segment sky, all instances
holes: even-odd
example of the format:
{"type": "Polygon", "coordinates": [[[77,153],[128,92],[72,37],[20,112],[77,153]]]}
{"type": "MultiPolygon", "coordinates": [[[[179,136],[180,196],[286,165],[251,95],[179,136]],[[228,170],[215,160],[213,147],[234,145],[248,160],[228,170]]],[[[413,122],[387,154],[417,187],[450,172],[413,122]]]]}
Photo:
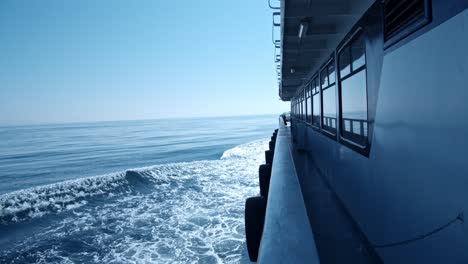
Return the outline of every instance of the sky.
{"type": "Polygon", "coordinates": [[[265,0],[242,0],[230,1],[208,0],[199,1],[187,0],[127,0],[84,0],[74,1],[52,0],[31,1],[17,0],[1,0],[0,5],[0,125],[13,125],[167,118],[267,114],[281,113],[288,110],[290,104],[279,101],[271,37],[271,27],[272,13],[265,0]]]}

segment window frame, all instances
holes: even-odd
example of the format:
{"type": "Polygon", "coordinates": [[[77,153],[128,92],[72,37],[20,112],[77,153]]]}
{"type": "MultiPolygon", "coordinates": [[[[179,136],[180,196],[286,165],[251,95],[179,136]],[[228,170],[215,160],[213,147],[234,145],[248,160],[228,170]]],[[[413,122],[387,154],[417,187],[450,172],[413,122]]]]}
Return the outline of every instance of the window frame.
{"type": "Polygon", "coordinates": [[[320,130],[321,128],[322,111],[321,110],[321,100],[320,85],[319,83],[317,87],[317,82],[320,82],[320,77],[318,72],[312,77],[311,84],[312,112],[311,122],[311,126],[316,129],[320,130]],[[315,113],[314,108],[314,98],[315,96],[319,96],[319,100],[320,104],[319,107],[320,111],[319,116],[319,120],[318,124],[315,124],[314,121],[313,117],[315,113]],[[319,88],[316,91],[315,90],[314,92],[315,88],[319,88]]]}
{"type": "Polygon", "coordinates": [[[302,88],[300,94],[301,98],[301,111],[302,115],[301,117],[301,121],[304,121],[305,117],[305,114],[307,113],[304,112],[305,108],[305,103],[304,96],[302,88]]]}
{"type": "Polygon", "coordinates": [[[295,114],[295,111],[294,98],[291,100],[291,111],[290,109],[291,113],[291,118],[294,118],[295,114]]]}
{"type": "Polygon", "coordinates": [[[306,122],[307,124],[312,125],[313,110],[312,95],[312,90],[311,85],[312,81],[308,83],[305,88],[306,90],[306,91],[307,111],[308,115],[306,122]],[[310,108],[310,113],[309,110],[309,106],[310,108]]]}
{"type": "Polygon", "coordinates": [[[367,70],[368,58],[367,54],[365,33],[361,27],[360,27],[353,32],[353,33],[346,41],[337,51],[337,69],[336,73],[337,75],[338,101],[339,108],[338,112],[339,126],[339,141],[344,145],[368,157],[371,144],[369,140],[370,127],[369,114],[369,92],[367,76],[367,70]],[[343,100],[342,93],[342,82],[362,72],[364,70],[365,78],[366,100],[366,115],[367,129],[366,142],[364,146],[360,144],[343,136],[345,129],[343,118],[343,109],[342,104],[343,100]],[[364,44],[364,64],[356,69],[353,69],[353,61],[351,44],[361,36],[364,44]],[[349,52],[349,64],[350,70],[345,76],[341,76],[341,70],[340,59],[342,52],[347,48],[349,52]]]}
{"type": "Polygon", "coordinates": [[[338,78],[334,53],[324,64],[320,69],[320,89],[321,111],[321,129],[324,134],[335,140],[338,133],[338,123],[339,121],[338,116],[338,112],[336,100],[336,96],[338,92],[337,89],[337,80],[338,78]],[[335,110],[336,112],[334,133],[325,129],[325,125],[324,119],[325,117],[323,107],[324,109],[323,96],[323,91],[331,88],[335,88],[335,110]],[[330,82],[330,74],[329,69],[332,64],[335,69],[334,73],[335,71],[334,80],[331,84],[330,82]],[[327,82],[326,86],[322,86],[322,75],[324,71],[326,72],[327,82]]]}
{"type": "Polygon", "coordinates": [[[306,91],[304,87],[301,91],[301,94],[303,103],[302,107],[303,115],[302,121],[304,122],[307,122],[307,106],[306,95],[306,91]]]}
{"type": "Polygon", "coordinates": [[[299,112],[299,121],[302,121],[302,101],[300,92],[297,96],[298,101],[298,105],[297,103],[299,110],[298,108],[299,112]]]}

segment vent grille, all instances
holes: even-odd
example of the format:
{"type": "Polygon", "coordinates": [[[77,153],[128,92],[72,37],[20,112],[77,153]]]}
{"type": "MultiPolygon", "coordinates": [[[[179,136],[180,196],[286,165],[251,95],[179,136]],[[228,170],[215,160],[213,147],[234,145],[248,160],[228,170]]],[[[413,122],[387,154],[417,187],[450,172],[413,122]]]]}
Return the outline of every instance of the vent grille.
{"type": "Polygon", "coordinates": [[[428,17],[426,13],[426,0],[388,0],[384,2],[384,21],[385,41],[390,39],[397,35],[400,35],[401,32],[405,32],[408,34],[417,29],[418,26],[422,26],[424,23],[428,21],[428,17]]]}

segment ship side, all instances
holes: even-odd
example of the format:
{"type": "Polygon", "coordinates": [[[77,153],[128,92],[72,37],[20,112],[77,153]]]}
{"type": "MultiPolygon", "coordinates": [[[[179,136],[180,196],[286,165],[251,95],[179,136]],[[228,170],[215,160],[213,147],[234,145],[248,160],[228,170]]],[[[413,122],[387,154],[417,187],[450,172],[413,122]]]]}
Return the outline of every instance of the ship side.
{"type": "Polygon", "coordinates": [[[465,220],[468,210],[468,160],[466,153],[468,146],[468,92],[466,81],[468,74],[468,0],[418,0],[350,1],[282,0],[269,3],[273,10],[273,33],[278,28],[279,35],[273,37],[280,99],[291,103],[291,119],[279,118],[279,129],[273,136],[266,162],[270,169],[260,169],[260,184],[268,191],[246,202],[246,222],[247,242],[251,259],[265,263],[468,263],[468,235],[465,220]]]}

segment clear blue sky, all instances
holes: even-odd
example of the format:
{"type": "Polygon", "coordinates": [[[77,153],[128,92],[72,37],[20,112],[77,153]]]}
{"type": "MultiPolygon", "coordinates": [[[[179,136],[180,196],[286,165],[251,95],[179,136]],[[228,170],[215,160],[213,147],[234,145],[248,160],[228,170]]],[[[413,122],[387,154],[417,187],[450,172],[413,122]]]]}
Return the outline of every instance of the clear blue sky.
{"type": "Polygon", "coordinates": [[[265,0],[238,0],[228,1],[210,0],[196,1],[190,0],[152,1],[88,0],[71,1],[55,0],[27,1],[19,0],[1,0],[0,5],[0,125],[144,119],[174,117],[213,116],[278,113],[288,109],[290,104],[279,102],[271,38],[271,13],[265,0]]]}

